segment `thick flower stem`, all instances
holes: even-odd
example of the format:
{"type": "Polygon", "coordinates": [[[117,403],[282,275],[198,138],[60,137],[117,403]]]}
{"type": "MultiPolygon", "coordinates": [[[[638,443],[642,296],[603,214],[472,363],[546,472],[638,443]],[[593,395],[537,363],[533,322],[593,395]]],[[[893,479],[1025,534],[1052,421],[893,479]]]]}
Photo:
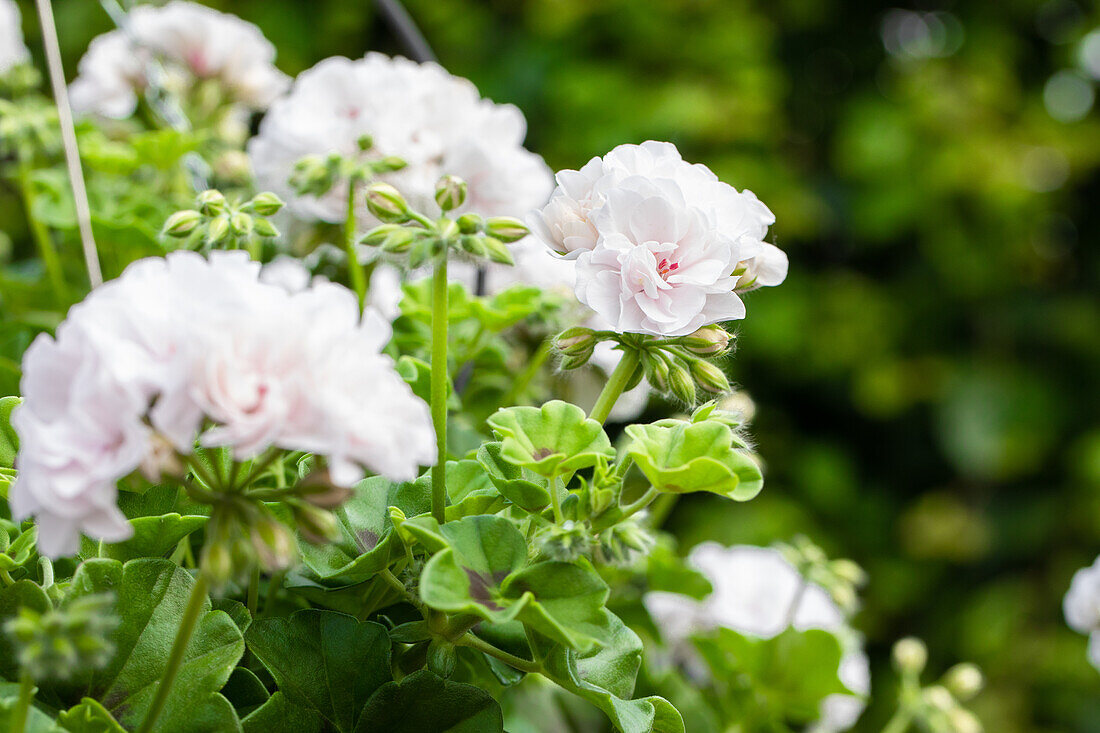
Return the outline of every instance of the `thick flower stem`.
{"type": "Polygon", "coordinates": [[[24,733],[34,695],[34,683],[28,672],[23,672],[19,685],[19,694],[14,708],[11,713],[9,729],[11,733],[24,733]]]}
{"type": "Polygon", "coordinates": [[[447,255],[446,249],[436,261],[433,280],[432,315],[432,345],[430,381],[431,413],[437,444],[437,460],[431,471],[432,484],[432,515],[441,524],[445,523],[447,439],[448,315],[449,311],[448,300],[447,255]]]}
{"type": "Polygon", "coordinates": [[[358,298],[360,312],[362,312],[365,306],[367,286],[364,270],[359,261],[356,247],[357,231],[357,223],[355,209],[355,198],[357,187],[357,180],[353,177],[348,184],[348,190],[347,211],[344,228],[345,248],[348,260],[348,266],[352,287],[358,298]]]}
{"type": "Polygon", "coordinates": [[[638,351],[631,349],[626,349],[619,363],[609,378],[590,414],[590,418],[602,424],[606,421],[611,411],[638,367],[640,359],[638,351]]]}
{"type": "Polygon", "coordinates": [[[201,616],[207,597],[208,583],[201,569],[196,578],[164,671],[156,690],[154,698],[145,716],[139,733],[151,733],[166,703],[176,677],[184,660],[185,654],[195,628],[201,616]]]}

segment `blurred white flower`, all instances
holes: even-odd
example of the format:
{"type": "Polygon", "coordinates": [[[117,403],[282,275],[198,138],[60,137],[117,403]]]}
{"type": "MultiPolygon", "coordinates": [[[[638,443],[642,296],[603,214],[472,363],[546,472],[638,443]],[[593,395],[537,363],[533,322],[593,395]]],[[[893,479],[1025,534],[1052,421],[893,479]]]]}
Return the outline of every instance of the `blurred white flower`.
{"type": "MultiPolygon", "coordinates": [[[[326,59],[299,75],[289,93],[274,103],[248,147],[259,186],[282,196],[297,217],[333,222],[342,221],[346,213],[347,189],[345,181],[321,197],[296,196],[286,183],[297,161],[309,155],[360,156],[359,139],[368,135],[374,144],[365,155],[373,157],[395,156],[407,162],[407,167],[380,177],[400,190],[414,207],[431,214],[438,212],[433,195],[436,182],[444,173],[458,176],[468,183],[467,201],[460,211],[470,210],[486,215],[519,215],[545,203],[553,184],[550,171],[540,157],[522,147],[527,123],[518,108],[483,99],[470,81],[451,75],[434,63],[421,64],[372,52],[358,61],[340,57],[326,59]]],[[[360,216],[367,217],[365,203],[360,202],[360,216]]]]}
{"type": "Polygon", "coordinates": [[[0,0],[0,74],[4,74],[13,67],[29,60],[29,52],[25,45],[21,28],[21,17],[19,9],[13,0],[0,0]]]}
{"type": "Polygon", "coordinates": [[[333,480],[347,486],[363,476],[363,467],[396,480],[412,480],[421,466],[434,463],[435,443],[427,405],[414,396],[381,351],[390,338],[389,325],[370,309],[361,318],[355,296],[345,288],[319,279],[311,283],[281,266],[266,278],[244,252],[214,252],[209,259],[183,251],[137,262],[72,309],[54,338],[40,336],[26,353],[22,386],[24,401],[12,418],[21,440],[11,501],[16,517],[37,516],[42,552],[55,556],[75,552],[79,531],[111,542],[125,538],[131,529],[115,505],[117,481],[150,462],[150,453],[165,450],[164,439],[182,453],[190,453],[197,439],[204,445],[230,446],[238,458],[248,458],[272,446],[326,455],[333,480]],[[206,419],[213,425],[198,434],[206,419]]]}
{"type": "Polygon", "coordinates": [[[289,78],[274,66],[276,51],[257,26],[239,18],[196,3],[174,0],[163,6],[139,5],[129,12],[131,37],[119,29],[94,38],[78,65],[78,75],[69,89],[75,111],[123,119],[134,112],[139,94],[145,90],[147,65],[154,56],[165,65],[166,81],[176,91],[184,91],[199,81],[216,78],[223,87],[228,101],[248,109],[263,110],[289,85],[289,78]]]}
{"type": "Polygon", "coordinates": [[[838,677],[855,695],[832,694],[822,701],[819,720],[807,729],[819,733],[833,733],[853,727],[865,707],[864,697],[870,690],[869,664],[858,637],[848,625],[845,616],[822,587],[805,581],[794,567],[775,549],[750,546],[725,547],[716,543],[702,543],[691,552],[688,562],[711,581],[713,591],[703,602],[670,592],[649,592],[643,602],[668,644],[683,648],[691,635],[723,626],[743,634],[764,638],[775,637],[790,626],[798,630],[821,629],[836,634],[845,651],[838,670],[838,677]]]}
{"type": "Polygon", "coordinates": [[[1070,587],[1063,600],[1063,611],[1067,624],[1077,632],[1089,635],[1088,657],[1091,664],[1100,671],[1100,557],[1092,565],[1078,570],[1073,576],[1070,587]]]}
{"type": "Polygon", "coordinates": [[[578,298],[612,324],[614,330],[666,336],[686,335],[703,325],[745,317],[744,305],[736,293],[781,283],[787,275],[787,257],[779,248],[762,241],[775,217],[749,190],[741,192],[721,182],[705,165],[686,163],[672,144],[649,141],[639,145],[621,145],[602,158],[594,158],[578,171],[567,170],[557,173],[558,186],[547,205],[527,217],[532,231],[552,252],[578,262],[576,289],[578,298]]]}

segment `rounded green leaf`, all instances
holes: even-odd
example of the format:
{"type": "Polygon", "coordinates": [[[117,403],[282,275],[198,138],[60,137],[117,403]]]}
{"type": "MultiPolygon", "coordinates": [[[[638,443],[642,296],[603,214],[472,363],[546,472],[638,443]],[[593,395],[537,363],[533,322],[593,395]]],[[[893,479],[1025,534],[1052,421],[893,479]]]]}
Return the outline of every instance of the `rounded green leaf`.
{"type": "Polygon", "coordinates": [[[739,501],[746,501],[757,495],[763,486],[763,477],[757,464],[745,453],[736,449],[736,439],[731,429],[725,424],[714,421],[691,423],[680,421],[663,421],[659,424],[627,426],[626,431],[631,440],[626,451],[654,487],[660,491],[672,493],[711,492],[739,501]]]}
{"type": "Polygon", "coordinates": [[[524,406],[500,409],[488,419],[488,423],[502,438],[501,457],[513,464],[533,471],[546,477],[595,465],[600,457],[613,458],[615,454],[609,440],[599,422],[587,418],[583,410],[577,406],[555,399],[539,408],[524,406]]]}
{"type": "Polygon", "coordinates": [[[378,689],[365,707],[355,733],[373,733],[383,731],[387,733],[498,733],[503,731],[503,715],[498,704],[487,692],[471,685],[447,681],[428,671],[417,671],[398,682],[390,682],[378,689]]]}

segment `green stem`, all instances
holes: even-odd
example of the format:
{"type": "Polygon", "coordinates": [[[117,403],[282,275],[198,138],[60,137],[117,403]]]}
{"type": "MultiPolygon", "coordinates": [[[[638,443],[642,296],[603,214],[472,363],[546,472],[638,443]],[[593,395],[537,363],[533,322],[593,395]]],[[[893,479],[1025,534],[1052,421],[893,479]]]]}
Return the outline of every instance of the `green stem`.
{"type": "Polygon", "coordinates": [[[644,509],[652,503],[658,497],[659,492],[656,488],[651,486],[640,498],[622,508],[622,518],[625,519],[644,509]]]}
{"type": "Polygon", "coordinates": [[[20,164],[18,171],[18,181],[25,208],[28,223],[33,237],[38,247],[41,258],[59,306],[63,307],[66,303],[66,288],[60,259],[52,241],[49,230],[41,220],[33,214],[34,193],[30,178],[31,171],[26,164],[20,164]]]}
{"type": "Polygon", "coordinates": [[[456,646],[464,646],[476,650],[493,657],[521,671],[529,673],[540,673],[543,669],[538,663],[513,655],[482,640],[471,633],[468,633],[456,642],[456,646]]]}
{"type": "Polygon", "coordinates": [[[623,353],[621,360],[610,376],[590,414],[590,418],[602,424],[606,421],[616,402],[631,379],[640,362],[640,358],[637,350],[627,348],[623,353]]]}
{"type": "Polygon", "coordinates": [[[195,628],[201,616],[207,597],[208,583],[201,569],[196,578],[165,668],[155,692],[154,697],[138,733],[151,733],[166,703],[177,675],[184,660],[186,651],[195,628]]]}
{"type": "Polygon", "coordinates": [[[903,707],[896,712],[883,729],[881,733],[903,733],[909,728],[912,718],[912,713],[907,707],[903,707]]]}
{"type": "Polygon", "coordinates": [[[19,690],[19,695],[11,715],[9,729],[11,733],[24,733],[27,721],[34,696],[35,689],[33,681],[28,672],[24,671],[20,677],[19,690]]]}
{"type": "Polygon", "coordinates": [[[448,299],[447,254],[445,249],[437,260],[433,277],[432,320],[432,345],[430,382],[431,414],[437,442],[437,460],[431,471],[432,483],[432,515],[440,525],[445,523],[447,439],[448,316],[449,312],[448,299]]]}
{"type": "Polygon", "coordinates": [[[257,564],[252,570],[247,593],[247,607],[252,617],[256,617],[258,609],[260,578],[260,569],[257,564]]]}
{"type": "Polygon", "coordinates": [[[671,511],[675,507],[680,495],[672,493],[663,494],[653,503],[647,519],[649,526],[656,529],[660,528],[671,511]]]}
{"type": "Polygon", "coordinates": [[[357,226],[355,208],[355,200],[357,179],[353,176],[349,181],[348,188],[347,211],[344,228],[345,247],[348,259],[348,266],[352,287],[357,296],[361,313],[365,305],[367,288],[365,274],[359,261],[356,248],[357,232],[357,226]]]}
{"type": "Polygon", "coordinates": [[[0,581],[2,581],[5,586],[9,586],[13,585],[15,581],[13,580],[8,572],[0,568],[0,581]]]}

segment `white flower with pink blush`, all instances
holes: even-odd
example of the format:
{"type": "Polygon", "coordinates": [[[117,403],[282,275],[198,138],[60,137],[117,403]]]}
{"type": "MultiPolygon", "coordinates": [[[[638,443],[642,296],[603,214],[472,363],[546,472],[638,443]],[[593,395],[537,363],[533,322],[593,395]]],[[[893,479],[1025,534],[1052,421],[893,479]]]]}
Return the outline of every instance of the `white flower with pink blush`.
{"type": "Polygon", "coordinates": [[[1063,611],[1067,624],[1076,631],[1089,636],[1088,651],[1088,659],[1093,666],[1100,670],[1100,557],[1091,566],[1078,570],[1074,575],[1063,602],[1063,611]]]}
{"type": "Polygon", "coordinates": [[[214,79],[219,82],[229,102],[244,109],[263,110],[289,85],[289,78],[274,66],[276,50],[256,25],[197,3],[174,0],[163,6],[138,5],[129,12],[129,34],[119,29],[94,38],[78,65],[78,75],[70,87],[71,100],[75,111],[115,118],[129,117],[136,108],[138,97],[146,89],[146,66],[155,58],[165,66],[166,80],[174,92],[184,92],[203,80],[214,79]]]}
{"type": "Polygon", "coordinates": [[[21,27],[21,16],[18,6],[11,0],[0,0],[0,75],[4,74],[13,67],[29,61],[30,56],[23,39],[21,27]]]}
{"type": "Polygon", "coordinates": [[[270,448],[308,451],[327,457],[333,480],[348,486],[369,470],[396,480],[410,480],[435,459],[435,441],[428,408],[397,375],[391,359],[380,352],[390,338],[389,325],[369,309],[361,319],[354,293],[326,281],[309,282],[283,268],[262,280],[260,267],[241,252],[214,252],[208,261],[194,252],[179,251],[166,257],[139,261],[73,308],[55,337],[40,336],[25,355],[21,390],[25,398],[12,417],[21,440],[11,501],[16,518],[36,516],[40,527],[39,549],[53,557],[75,552],[80,532],[113,542],[130,535],[130,526],[116,506],[117,482],[135,471],[159,466],[169,445],[184,455],[196,444],[230,447],[238,459],[250,458],[270,448]]]}

